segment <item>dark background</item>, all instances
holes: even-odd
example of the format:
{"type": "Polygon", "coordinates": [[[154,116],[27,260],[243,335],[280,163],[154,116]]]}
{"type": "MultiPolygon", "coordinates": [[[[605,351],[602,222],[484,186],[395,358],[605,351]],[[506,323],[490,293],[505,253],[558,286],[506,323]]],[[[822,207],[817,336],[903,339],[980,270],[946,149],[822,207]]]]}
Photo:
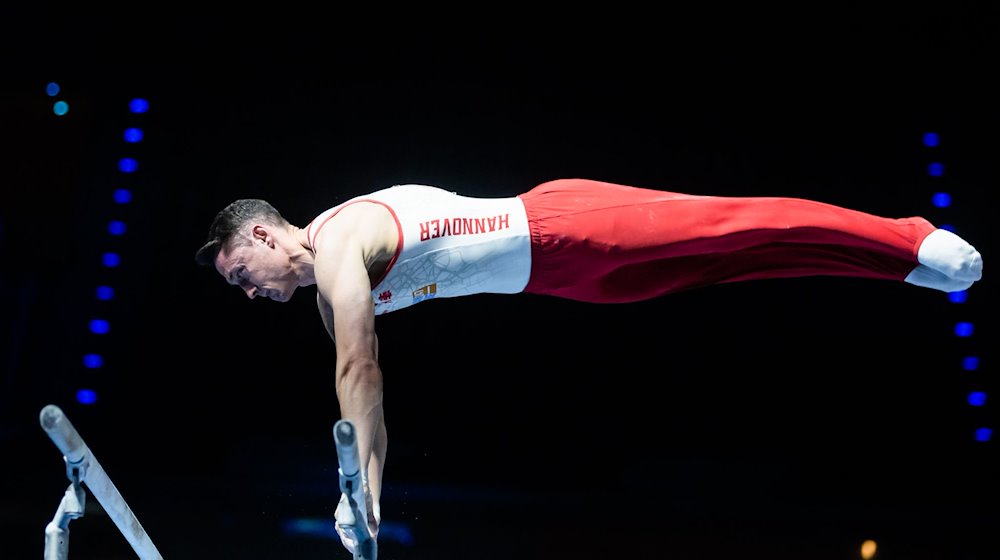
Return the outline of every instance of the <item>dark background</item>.
{"type": "MultiPolygon", "coordinates": [[[[329,532],[339,491],[331,429],[339,414],[332,378],[335,356],[307,287],[284,305],[246,298],[192,258],[217,210],[235,198],[265,197],[297,225],[349,197],[401,182],[428,183],[475,196],[510,196],[554,178],[581,177],[698,194],[801,196],[895,217],[918,215],[953,227],[990,259],[996,166],[995,7],[937,5],[904,9],[611,9],[550,16],[493,5],[452,11],[288,12],[98,14],[3,9],[2,145],[0,425],[0,559],[41,557],[45,531],[68,484],[60,454],[37,423],[42,406],[56,403],[74,424],[165,558],[349,558],[329,532]],[[283,528],[292,520],[316,520],[318,534],[291,534],[283,528]],[[109,249],[122,254],[122,267],[103,270],[98,256],[109,249]],[[96,350],[107,360],[99,370],[84,369],[81,355],[96,350]],[[92,293],[100,282],[116,286],[115,300],[100,303],[92,293]],[[86,326],[96,316],[111,321],[111,333],[97,337],[86,326]],[[99,392],[96,405],[77,404],[74,393],[83,386],[99,392]],[[141,126],[146,138],[133,146],[121,138],[126,126],[141,126]],[[150,101],[148,114],[129,114],[128,102],[137,96],[150,101]],[[934,208],[931,193],[951,192],[954,206],[934,208]],[[129,224],[121,238],[105,233],[110,218],[129,224]],[[117,160],[137,157],[138,173],[119,173],[117,160]],[[135,194],[128,206],[110,201],[118,186],[135,194]],[[50,107],[58,98],[70,102],[70,113],[57,118],[50,107]],[[940,133],[940,147],[923,146],[924,132],[940,133]],[[946,165],[941,178],[927,174],[932,161],[946,165]],[[63,89],[54,99],[44,93],[51,80],[63,89]]],[[[390,446],[384,486],[380,558],[696,558],[857,559],[862,540],[877,540],[880,558],[985,559],[1000,556],[996,441],[974,441],[975,428],[995,425],[996,405],[969,407],[965,395],[976,389],[995,394],[994,284],[988,272],[963,305],[910,285],[841,278],[803,278],[712,287],[639,304],[600,307],[526,295],[437,300],[378,319],[390,446]],[[973,321],[976,335],[959,339],[951,333],[956,321],[973,321]],[[960,369],[966,355],[981,357],[979,371],[960,369]]],[[[76,560],[136,557],[92,494],[85,517],[71,522],[70,557],[76,560]]]]}

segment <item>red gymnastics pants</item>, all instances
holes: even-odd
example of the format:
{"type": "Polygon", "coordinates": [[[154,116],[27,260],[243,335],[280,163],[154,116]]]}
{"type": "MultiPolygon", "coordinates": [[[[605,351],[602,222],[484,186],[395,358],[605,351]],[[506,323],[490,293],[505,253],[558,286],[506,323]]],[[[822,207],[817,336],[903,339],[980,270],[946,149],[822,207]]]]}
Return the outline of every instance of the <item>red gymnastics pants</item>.
{"type": "Polygon", "coordinates": [[[758,279],[815,276],[847,276],[901,281],[918,265],[916,254],[922,240],[937,228],[921,217],[890,219],[816,201],[782,197],[735,197],[699,196],[633,187],[583,179],[562,179],[544,183],[519,196],[525,205],[531,237],[531,275],[524,292],[598,303],[632,302],[704,286],[758,279]]]}

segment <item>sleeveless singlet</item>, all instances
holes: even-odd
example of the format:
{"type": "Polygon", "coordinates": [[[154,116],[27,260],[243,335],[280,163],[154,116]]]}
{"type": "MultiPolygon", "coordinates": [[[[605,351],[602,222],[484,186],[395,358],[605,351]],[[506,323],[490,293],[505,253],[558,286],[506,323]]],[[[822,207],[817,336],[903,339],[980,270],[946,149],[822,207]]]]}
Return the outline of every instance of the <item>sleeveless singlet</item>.
{"type": "Polygon", "coordinates": [[[317,251],[316,238],[323,225],[347,205],[363,202],[380,203],[393,214],[399,234],[397,250],[385,273],[372,288],[375,314],[379,315],[405,308],[428,299],[486,293],[519,293],[527,286],[531,267],[530,237],[525,210],[520,198],[479,198],[464,196],[439,188],[425,185],[398,185],[353,198],[320,214],[307,225],[306,233],[311,247],[317,251]]]}

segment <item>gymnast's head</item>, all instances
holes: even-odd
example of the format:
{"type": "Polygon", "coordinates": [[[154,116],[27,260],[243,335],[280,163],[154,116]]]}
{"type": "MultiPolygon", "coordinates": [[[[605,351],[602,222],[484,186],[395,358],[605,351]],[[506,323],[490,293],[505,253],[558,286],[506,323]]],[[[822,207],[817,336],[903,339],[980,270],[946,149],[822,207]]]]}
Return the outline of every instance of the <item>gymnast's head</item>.
{"type": "Polygon", "coordinates": [[[206,242],[195,253],[195,261],[202,266],[213,267],[232,285],[240,287],[249,298],[264,297],[283,302],[289,300],[297,287],[304,284],[301,265],[293,261],[293,257],[304,249],[295,239],[293,226],[269,203],[260,199],[237,199],[218,212],[210,225],[206,242]]]}

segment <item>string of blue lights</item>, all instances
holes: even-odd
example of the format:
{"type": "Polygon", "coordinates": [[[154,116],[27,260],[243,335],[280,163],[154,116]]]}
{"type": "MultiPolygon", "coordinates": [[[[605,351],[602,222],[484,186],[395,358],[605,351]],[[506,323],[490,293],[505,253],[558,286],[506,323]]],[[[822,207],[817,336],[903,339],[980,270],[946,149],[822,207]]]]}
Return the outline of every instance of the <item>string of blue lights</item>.
{"type": "MultiPolygon", "coordinates": [[[[967,291],[948,293],[949,302],[957,306],[961,306],[959,314],[962,319],[955,322],[952,328],[953,335],[961,339],[961,357],[959,361],[961,369],[967,373],[966,379],[969,386],[966,398],[967,404],[972,408],[973,434],[974,439],[979,442],[989,442],[992,436],[992,429],[986,422],[985,408],[988,394],[983,390],[975,374],[979,370],[980,364],[977,341],[974,337],[975,331],[975,323],[967,318],[972,314],[966,310],[969,303],[967,291]]],[[[932,194],[932,204],[937,208],[953,208],[953,194],[947,190],[939,189],[932,194]]],[[[927,174],[936,181],[945,176],[945,164],[940,158],[935,157],[928,163],[927,174]]],[[[931,149],[934,156],[938,155],[936,148],[940,147],[941,139],[939,134],[932,132],[924,133],[923,142],[924,146],[931,149]]],[[[949,223],[940,226],[954,232],[956,227],[949,223]]]]}
{"type": "MultiPolygon", "coordinates": [[[[121,245],[115,241],[126,235],[128,228],[125,218],[129,206],[133,199],[132,182],[128,179],[140,170],[136,147],[144,140],[143,128],[135,122],[130,122],[121,135],[125,144],[124,155],[117,160],[117,170],[124,181],[111,190],[105,216],[103,238],[109,241],[100,254],[100,265],[106,274],[94,276],[94,305],[87,327],[91,337],[106,337],[111,333],[110,306],[116,299],[115,272],[122,264],[121,245]]],[[[82,357],[82,367],[91,372],[104,368],[106,361],[104,346],[95,338],[88,338],[87,348],[82,357]]],[[[91,405],[99,401],[94,376],[81,376],[75,392],[77,402],[84,405],[91,405]]],[[[70,108],[68,101],[59,97],[63,90],[57,82],[49,82],[46,87],[46,94],[56,99],[52,107],[53,113],[60,118],[69,114],[70,108]]],[[[132,98],[127,107],[133,119],[146,113],[149,109],[148,101],[141,98],[132,98]]]]}

